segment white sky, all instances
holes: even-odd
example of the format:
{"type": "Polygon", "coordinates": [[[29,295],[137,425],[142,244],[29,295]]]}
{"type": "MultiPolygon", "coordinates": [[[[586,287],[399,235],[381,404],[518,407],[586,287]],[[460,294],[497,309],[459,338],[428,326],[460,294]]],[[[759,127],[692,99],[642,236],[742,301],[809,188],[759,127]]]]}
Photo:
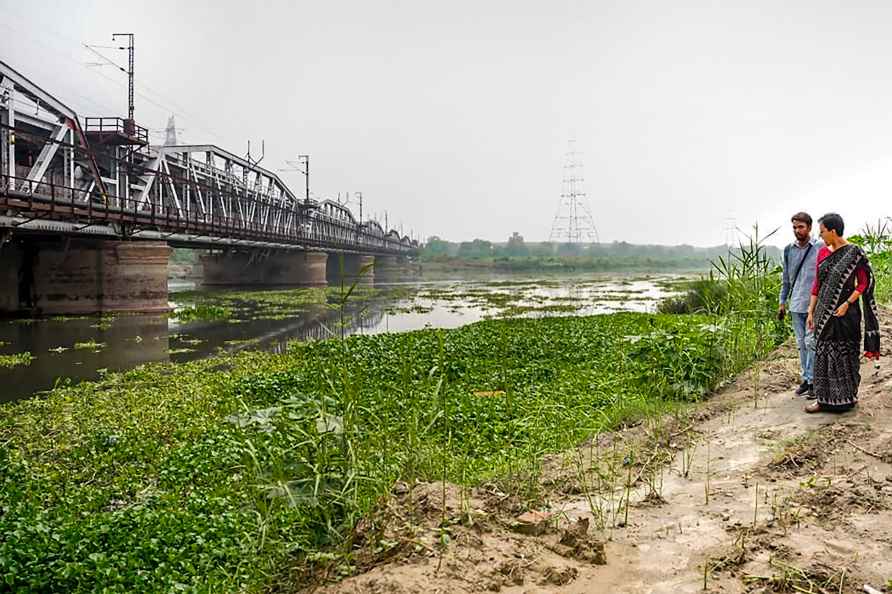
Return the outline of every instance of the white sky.
{"type": "MultiPolygon", "coordinates": [[[[784,225],[774,244],[788,241],[788,216],[802,208],[816,215],[838,210],[851,230],[892,213],[892,2],[799,1],[470,1],[342,2],[152,1],[0,0],[0,58],[85,116],[126,114],[126,77],[112,68],[85,65],[97,61],[80,43],[111,45],[111,32],[136,33],[137,121],[161,132],[170,113],[176,113],[180,142],[211,143],[240,154],[266,140],[265,167],[276,170],[302,152],[311,154],[312,190],[321,197],[362,191],[366,216],[389,211],[391,226],[457,241],[481,237],[502,242],[515,230],[530,240],[547,240],[561,189],[562,157],[572,136],[583,155],[587,191],[601,241],[707,245],[722,244],[729,216],[745,229],[757,221],[763,230],[784,225]]],[[[304,183],[299,173],[282,173],[298,194],[304,183]]],[[[104,53],[124,65],[127,53],[103,49],[104,53]]]]}

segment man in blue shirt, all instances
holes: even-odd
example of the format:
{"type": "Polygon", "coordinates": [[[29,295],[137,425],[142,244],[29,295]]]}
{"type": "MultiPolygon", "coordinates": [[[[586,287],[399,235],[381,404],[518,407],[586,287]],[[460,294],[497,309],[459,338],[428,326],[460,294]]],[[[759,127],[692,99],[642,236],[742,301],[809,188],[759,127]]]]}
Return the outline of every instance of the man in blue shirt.
{"type": "Polygon", "coordinates": [[[813,372],[815,345],[813,333],[806,325],[808,308],[811,290],[815,280],[817,253],[822,244],[811,238],[812,217],[804,212],[800,212],[792,216],[792,227],[796,241],[786,246],[783,251],[783,273],[778,314],[781,319],[786,313],[790,313],[799,351],[800,369],[802,382],[796,391],[796,395],[807,395],[808,399],[814,399],[813,384],[813,372]]]}

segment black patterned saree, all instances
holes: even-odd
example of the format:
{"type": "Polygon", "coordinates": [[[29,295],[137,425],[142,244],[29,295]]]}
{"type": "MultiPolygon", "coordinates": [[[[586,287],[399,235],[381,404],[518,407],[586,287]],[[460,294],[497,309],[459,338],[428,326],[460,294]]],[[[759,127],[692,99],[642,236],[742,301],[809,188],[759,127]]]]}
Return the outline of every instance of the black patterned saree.
{"type": "Polygon", "coordinates": [[[816,398],[822,409],[830,411],[843,411],[852,408],[857,402],[860,379],[860,362],[861,324],[863,316],[865,325],[864,350],[868,353],[879,353],[879,332],[876,303],[874,297],[874,277],[866,255],[861,248],[852,244],[847,244],[838,248],[819,263],[817,273],[819,290],[814,315],[814,335],[816,339],[814,378],[814,389],[816,398]],[[867,286],[859,300],[850,305],[844,316],[836,316],[835,312],[851,295],[857,285],[857,273],[861,269],[867,274],[867,286]]]}

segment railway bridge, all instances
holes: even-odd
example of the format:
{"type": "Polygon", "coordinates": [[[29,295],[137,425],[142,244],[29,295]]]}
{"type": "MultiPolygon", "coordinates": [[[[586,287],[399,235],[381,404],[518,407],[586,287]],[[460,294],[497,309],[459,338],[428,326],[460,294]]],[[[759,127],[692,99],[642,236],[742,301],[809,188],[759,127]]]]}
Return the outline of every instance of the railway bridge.
{"type": "Polygon", "coordinates": [[[0,61],[0,314],[55,314],[109,311],[159,311],[168,309],[167,268],[172,246],[201,250],[204,282],[211,285],[278,285],[321,286],[334,277],[393,280],[408,271],[418,243],[372,220],[361,220],[337,201],[297,197],[277,175],[250,160],[210,144],[152,146],[146,129],[130,119],[114,117],[80,117],[64,103],[4,63],[0,61]]]}

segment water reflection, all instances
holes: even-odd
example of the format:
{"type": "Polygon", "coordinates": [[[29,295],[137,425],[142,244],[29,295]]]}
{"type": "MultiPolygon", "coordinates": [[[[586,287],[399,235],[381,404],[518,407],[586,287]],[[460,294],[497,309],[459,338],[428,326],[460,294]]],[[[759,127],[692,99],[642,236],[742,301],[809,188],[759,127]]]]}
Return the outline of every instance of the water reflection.
{"type": "Polygon", "coordinates": [[[98,378],[107,372],[131,369],[143,363],[163,361],[183,362],[206,357],[223,352],[236,352],[246,349],[260,349],[277,353],[284,352],[288,342],[326,339],[345,335],[381,327],[388,303],[372,304],[363,310],[348,310],[343,313],[327,308],[318,309],[294,318],[282,320],[254,320],[237,323],[213,322],[195,322],[179,324],[163,315],[121,315],[105,320],[95,317],[0,322],[0,354],[30,352],[34,358],[29,365],[0,369],[0,402],[12,401],[52,387],[58,383],[98,378]]]}
{"type": "Polygon", "coordinates": [[[0,402],[14,400],[51,387],[58,381],[93,379],[108,371],[129,369],[150,361],[163,361],[168,359],[169,339],[168,321],[166,316],[129,315],[116,318],[111,324],[94,317],[70,319],[45,319],[30,321],[10,321],[0,324],[0,339],[5,345],[0,348],[0,354],[29,351],[34,358],[29,365],[0,370],[0,402]]]}

